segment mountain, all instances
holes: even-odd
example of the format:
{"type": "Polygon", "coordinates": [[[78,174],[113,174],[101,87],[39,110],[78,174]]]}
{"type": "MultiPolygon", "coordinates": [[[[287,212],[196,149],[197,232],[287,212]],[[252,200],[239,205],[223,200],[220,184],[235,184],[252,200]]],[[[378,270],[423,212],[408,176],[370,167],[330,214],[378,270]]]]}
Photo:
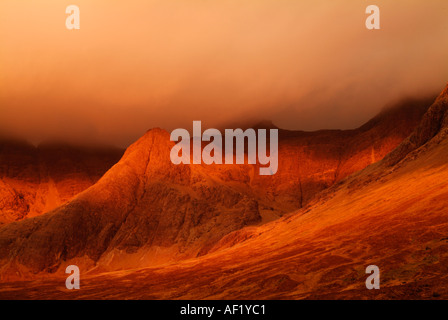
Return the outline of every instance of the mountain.
{"type": "Polygon", "coordinates": [[[279,131],[279,172],[273,176],[257,176],[257,165],[172,165],[169,154],[174,143],[169,140],[169,133],[160,129],[152,129],[126,150],[121,160],[108,171],[98,182],[69,201],[46,214],[6,225],[0,229],[0,273],[3,278],[29,277],[37,273],[62,272],[67,264],[73,263],[96,272],[155,265],[204,255],[215,247],[222,238],[234,231],[268,222],[308,204],[316,194],[354,172],[381,159],[411,133],[428,107],[427,101],[408,101],[394,108],[388,109],[363,126],[355,130],[330,130],[314,132],[279,131]]]}
{"type": "MultiPolygon", "coordinates": [[[[430,299],[448,297],[448,164],[448,86],[425,114],[422,120],[409,137],[384,159],[340,181],[320,194],[305,207],[264,225],[247,227],[230,233],[216,243],[207,255],[171,264],[97,275],[86,275],[82,281],[82,289],[72,293],[60,288],[63,279],[18,283],[6,283],[0,294],[0,298],[62,298],[97,299],[111,298],[119,299],[282,299],[430,299]],[[380,268],[381,290],[366,290],[366,267],[373,264],[380,268]]],[[[2,248],[5,246],[5,232],[12,234],[11,225],[1,229],[2,248]]],[[[25,226],[29,219],[13,225],[25,226]]],[[[53,233],[46,233],[47,237],[54,237],[53,233]]]]}
{"type": "Polygon", "coordinates": [[[45,143],[36,147],[24,141],[8,138],[0,138],[0,225],[30,217],[36,216],[48,211],[52,210],[95,183],[109,168],[119,160],[123,153],[120,149],[108,147],[83,147],[73,146],[57,143],[45,143]]]}

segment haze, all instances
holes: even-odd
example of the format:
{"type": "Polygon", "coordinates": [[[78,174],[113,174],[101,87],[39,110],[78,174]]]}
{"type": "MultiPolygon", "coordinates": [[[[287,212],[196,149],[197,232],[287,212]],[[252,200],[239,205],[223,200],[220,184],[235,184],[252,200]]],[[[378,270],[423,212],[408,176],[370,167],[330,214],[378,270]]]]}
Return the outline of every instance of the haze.
{"type": "Polygon", "coordinates": [[[22,136],[36,143],[48,139],[71,140],[86,143],[100,142],[126,147],[151,127],[161,127],[169,130],[180,127],[190,129],[194,120],[201,120],[205,127],[219,127],[225,124],[270,119],[281,128],[311,130],[327,128],[354,128],[375,115],[384,106],[405,97],[435,94],[445,86],[448,79],[448,4],[446,0],[375,0],[381,11],[381,30],[368,31],[365,27],[365,9],[372,2],[361,0],[309,0],[305,1],[281,0],[214,1],[196,0],[127,1],[85,0],[61,1],[1,0],[0,6],[0,132],[22,136]],[[70,3],[80,7],[81,30],[67,30],[65,26],[65,9],[70,3]]]}

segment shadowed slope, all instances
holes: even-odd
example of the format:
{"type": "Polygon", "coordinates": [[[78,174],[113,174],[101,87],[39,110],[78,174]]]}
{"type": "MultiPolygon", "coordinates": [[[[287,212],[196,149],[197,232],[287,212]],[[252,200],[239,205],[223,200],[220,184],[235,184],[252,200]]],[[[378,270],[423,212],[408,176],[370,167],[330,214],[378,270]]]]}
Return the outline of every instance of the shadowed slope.
{"type": "Polygon", "coordinates": [[[52,210],[95,183],[111,166],[117,162],[122,155],[123,150],[112,148],[75,147],[61,144],[46,144],[35,147],[25,142],[11,139],[0,139],[0,225],[30,217],[36,216],[48,211],[52,210]]]}

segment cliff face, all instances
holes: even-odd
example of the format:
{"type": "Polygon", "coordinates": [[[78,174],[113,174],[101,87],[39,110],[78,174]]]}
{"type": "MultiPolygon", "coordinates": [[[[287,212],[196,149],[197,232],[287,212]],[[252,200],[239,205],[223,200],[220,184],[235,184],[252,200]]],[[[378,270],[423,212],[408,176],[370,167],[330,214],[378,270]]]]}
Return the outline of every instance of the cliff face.
{"type": "MultiPolygon", "coordinates": [[[[150,130],[140,139],[127,149],[121,160],[115,165],[95,184],[68,202],[46,214],[0,227],[0,272],[4,275],[18,275],[43,271],[53,272],[73,261],[88,268],[96,266],[98,270],[126,268],[153,265],[169,261],[176,261],[205,254],[224,236],[243,227],[273,220],[285,213],[299,208],[309,202],[314,195],[350,174],[382,158],[412,132],[428,105],[424,102],[405,103],[399,107],[387,110],[357,130],[342,131],[296,132],[280,131],[279,152],[279,170],[275,176],[258,176],[258,165],[172,165],[169,154],[174,143],[169,140],[169,133],[159,129],[150,130]]],[[[11,191],[5,187],[5,194],[11,191]]]]}
{"type": "Polygon", "coordinates": [[[0,139],[0,225],[30,217],[36,216],[48,211],[52,210],[95,183],[108,169],[120,159],[123,151],[118,149],[108,148],[99,149],[74,147],[57,144],[49,144],[36,147],[22,141],[7,139],[0,139]]]}
{"type": "Polygon", "coordinates": [[[254,189],[266,199],[281,204],[283,212],[288,212],[305,206],[316,194],[338,182],[349,175],[364,168],[373,163],[378,162],[410,135],[434,100],[435,99],[425,99],[421,100],[409,100],[390,108],[386,109],[377,116],[356,130],[328,130],[313,132],[280,131],[279,162],[279,169],[277,174],[271,177],[257,176],[251,182],[254,189]]]}
{"type": "Polygon", "coordinates": [[[448,106],[448,85],[442,92],[424,115],[422,120],[417,127],[408,138],[401,143],[398,148],[388,155],[384,161],[388,165],[393,165],[403,159],[406,155],[422,146],[437,135],[445,135],[448,127],[448,114],[447,110],[448,106]]]}

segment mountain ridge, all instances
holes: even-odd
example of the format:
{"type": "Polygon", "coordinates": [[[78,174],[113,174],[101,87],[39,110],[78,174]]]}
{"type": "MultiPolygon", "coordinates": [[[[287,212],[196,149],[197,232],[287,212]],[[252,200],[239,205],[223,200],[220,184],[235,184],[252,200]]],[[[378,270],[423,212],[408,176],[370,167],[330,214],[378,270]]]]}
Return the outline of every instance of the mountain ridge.
{"type": "Polygon", "coordinates": [[[127,149],[120,161],[116,164],[94,185],[79,194],[72,200],[44,215],[7,225],[0,229],[1,277],[27,277],[40,272],[53,273],[63,269],[65,265],[74,261],[85,268],[100,271],[114,270],[153,265],[181,260],[206,254],[225,236],[236,230],[274,220],[282,215],[304,206],[318,193],[346,176],[379,160],[407,136],[419,118],[416,111],[398,125],[392,120],[381,121],[375,126],[361,130],[341,131],[335,136],[334,132],[280,134],[279,161],[279,172],[270,178],[254,175],[258,166],[183,165],[175,166],[170,162],[169,152],[174,143],[169,140],[169,134],[161,129],[152,129],[127,149]],[[391,137],[384,133],[383,124],[388,128],[393,124],[393,131],[391,137]],[[379,144],[371,146],[374,140],[379,144]]]}
{"type": "MultiPolygon", "coordinates": [[[[86,274],[82,280],[82,290],[71,291],[60,289],[63,276],[45,281],[5,283],[6,290],[0,290],[0,298],[44,299],[57,298],[98,299],[334,299],[445,299],[448,295],[448,245],[447,241],[448,227],[447,213],[448,201],[448,146],[447,123],[443,119],[441,128],[428,140],[408,153],[400,153],[402,158],[392,166],[384,159],[342,180],[338,185],[326,190],[311,204],[274,221],[258,226],[250,226],[230,233],[221,239],[207,255],[167,264],[101,274],[86,274]],[[365,270],[368,265],[376,265],[380,268],[381,290],[367,290],[365,286],[366,276],[365,270]]],[[[413,135],[426,135],[426,122],[429,118],[439,124],[440,116],[432,117],[434,110],[446,115],[448,111],[448,97],[434,101],[428,116],[413,131],[413,135]]]]}

